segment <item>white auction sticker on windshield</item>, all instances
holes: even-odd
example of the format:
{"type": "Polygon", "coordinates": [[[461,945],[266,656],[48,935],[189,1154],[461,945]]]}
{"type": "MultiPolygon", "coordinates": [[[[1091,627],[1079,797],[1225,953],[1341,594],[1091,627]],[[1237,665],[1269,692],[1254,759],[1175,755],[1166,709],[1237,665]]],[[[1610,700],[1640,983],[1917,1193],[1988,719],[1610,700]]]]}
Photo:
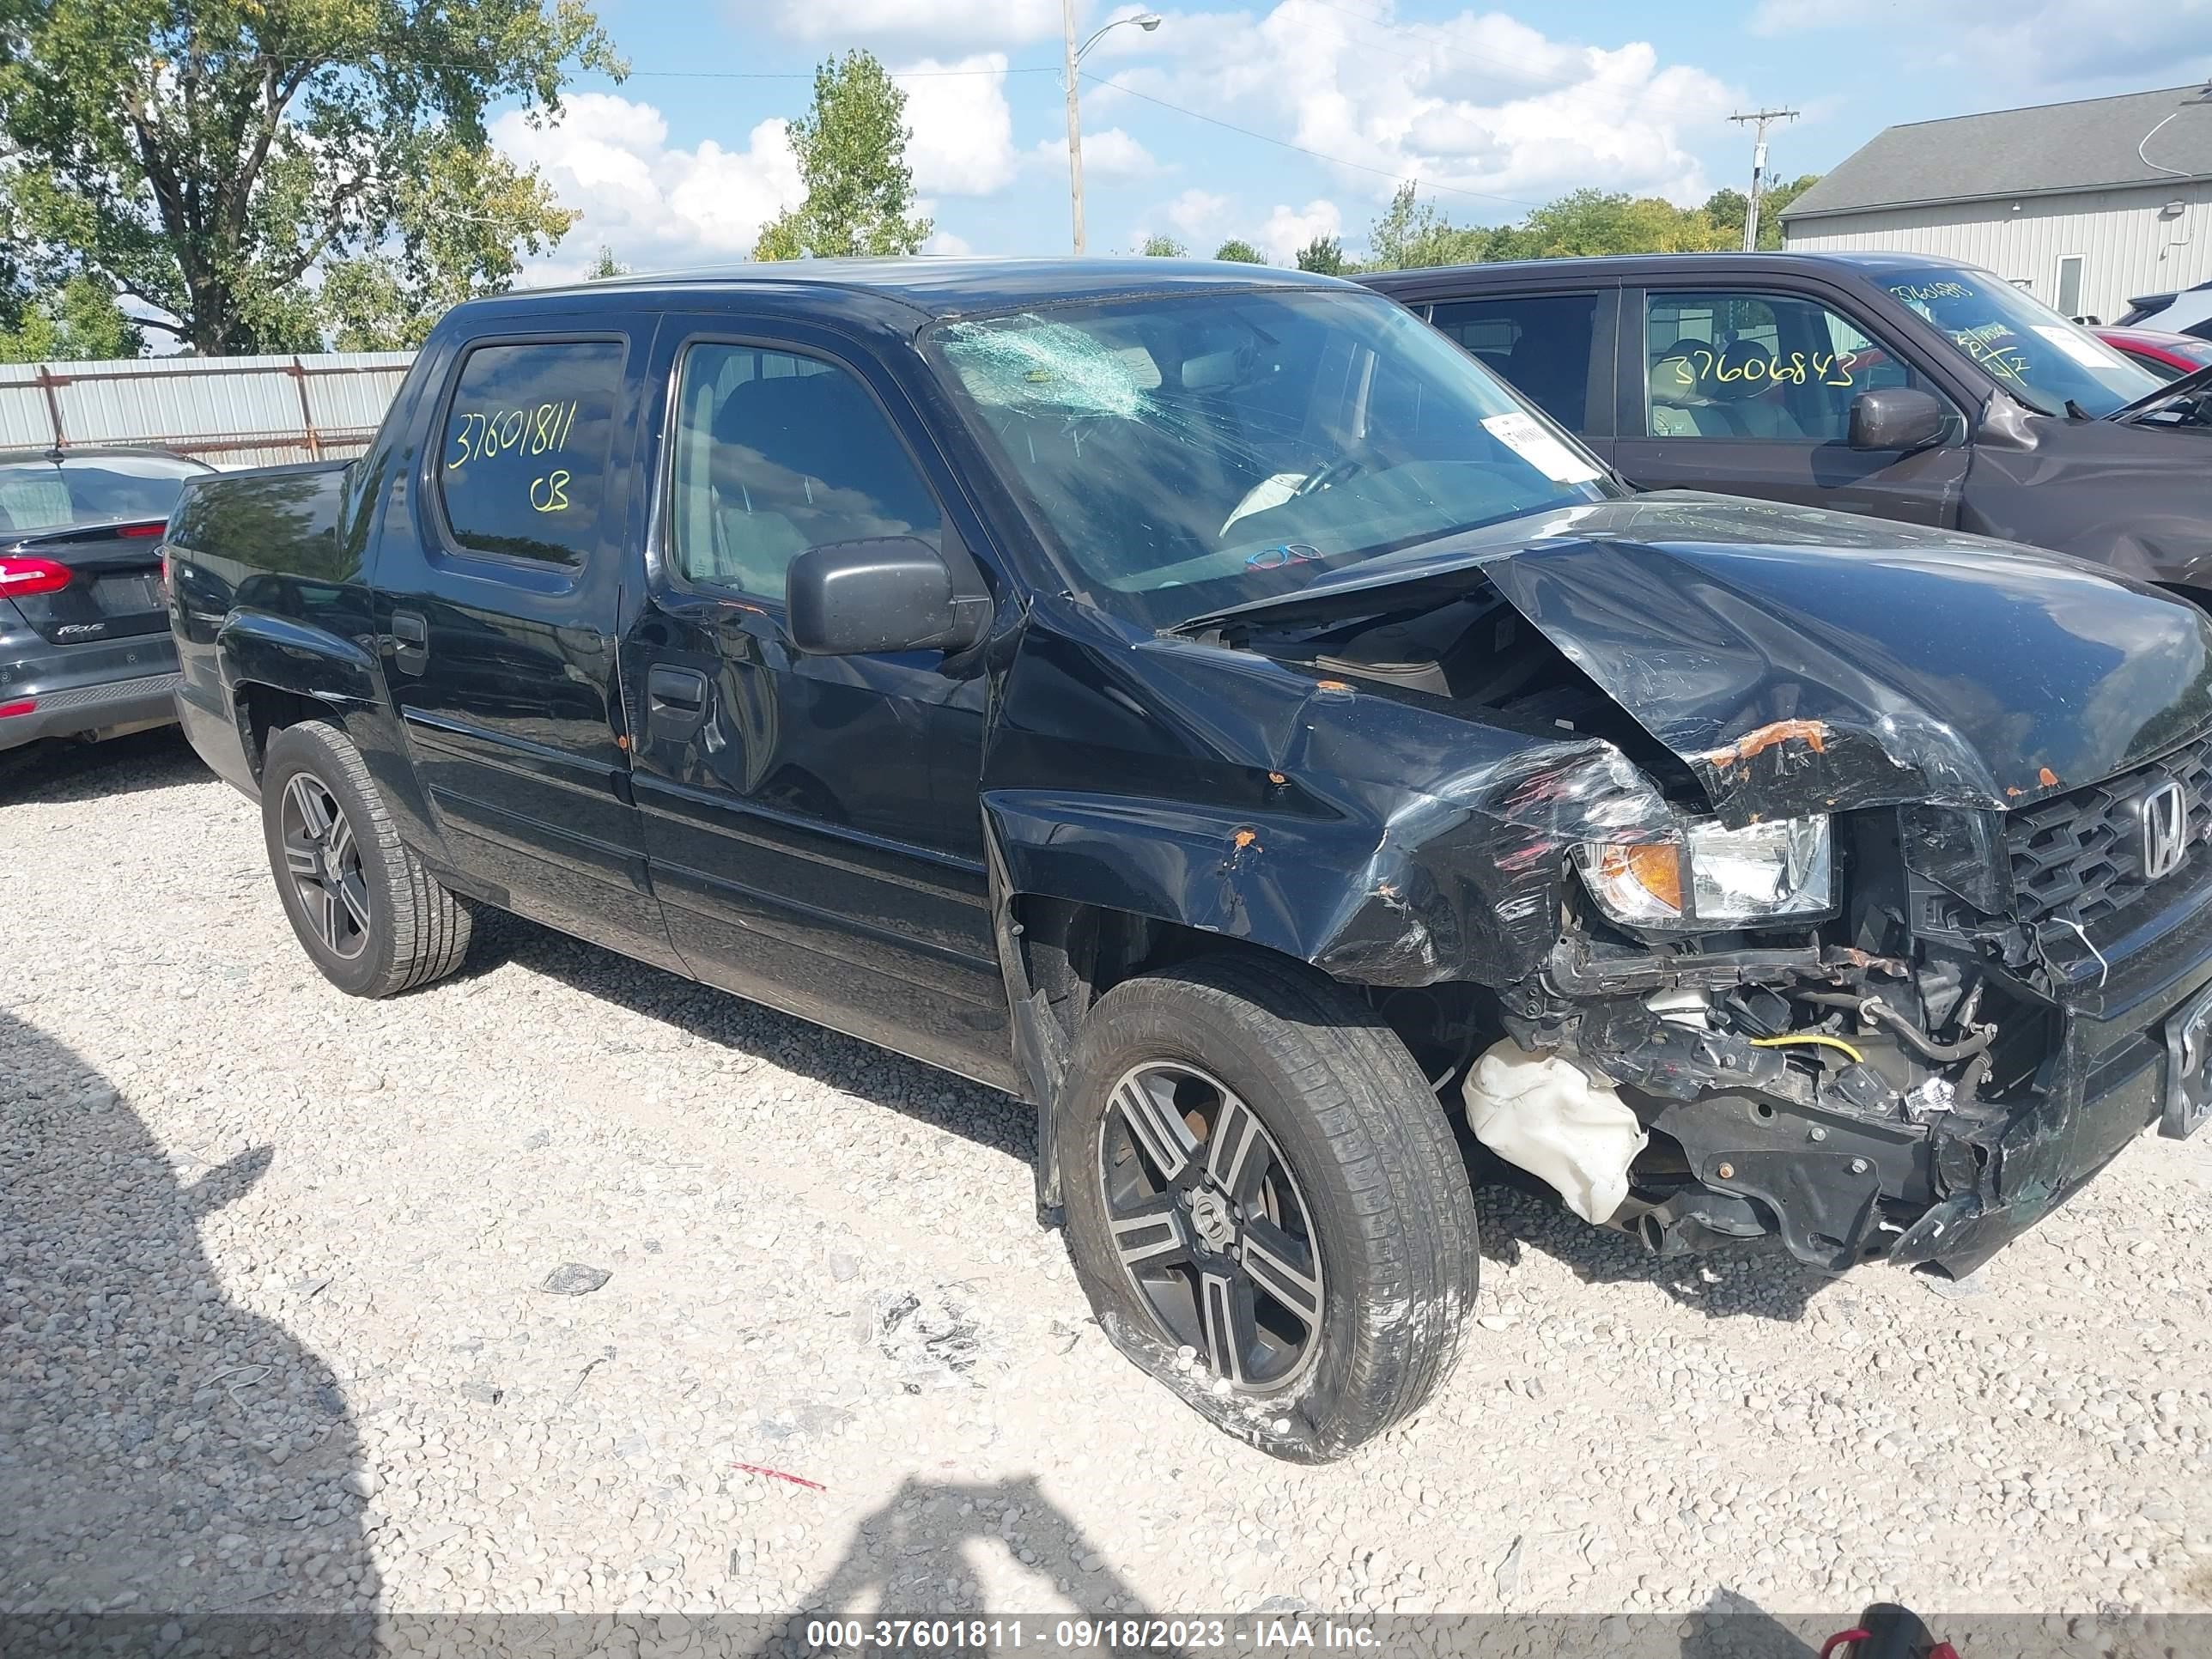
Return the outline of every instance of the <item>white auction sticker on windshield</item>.
{"type": "Polygon", "coordinates": [[[1481,424],[1498,440],[1553,480],[1564,483],[1584,483],[1601,477],[1601,472],[1573,453],[1528,414],[1519,410],[1484,419],[1481,424]]]}
{"type": "Polygon", "coordinates": [[[2093,341],[2079,336],[2063,326],[2038,325],[2033,326],[2036,333],[2058,348],[2075,362],[2094,370],[2108,370],[2113,367],[2113,357],[2093,341]]]}

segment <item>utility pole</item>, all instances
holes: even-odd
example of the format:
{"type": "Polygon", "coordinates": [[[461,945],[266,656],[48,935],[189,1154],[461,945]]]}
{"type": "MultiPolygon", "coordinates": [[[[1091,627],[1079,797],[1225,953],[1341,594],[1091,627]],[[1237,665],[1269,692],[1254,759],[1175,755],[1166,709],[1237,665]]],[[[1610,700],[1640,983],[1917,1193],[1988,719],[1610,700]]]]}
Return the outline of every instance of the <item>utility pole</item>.
{"type": "Polygon", "coordinates": [[[1755,136],[1752,181],[1746,214],[1743,251],[1756,252],[1759,226],[1759,212],[1767,160],[1766,128],[1773,121],[1795,119],[1800,112],[1793,109],[1762,109],[1753,112],[1732,114],[1729,118],[1733,124],[1754,125],[1755,136]]]}
{"type": "Polygon", "coordinates": [[[1062,0],[1064,36],[1066,135],[1069,155],[1073,251],[1078,256],[1085,252],[1079,95],[1075,0],[1062,0]]]}

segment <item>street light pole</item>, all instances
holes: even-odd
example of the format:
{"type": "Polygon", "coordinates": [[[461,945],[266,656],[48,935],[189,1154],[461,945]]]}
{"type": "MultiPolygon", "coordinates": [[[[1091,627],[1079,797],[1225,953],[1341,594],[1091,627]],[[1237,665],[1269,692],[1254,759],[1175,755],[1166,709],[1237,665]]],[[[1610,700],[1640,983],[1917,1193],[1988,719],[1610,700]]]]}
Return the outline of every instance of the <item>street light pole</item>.
{"type": "Polygon", "coordinates": [[[1125,24],[1133,24],[1147,34],[1159,28],[1162,20],[1158,14],[1147,13],[1117,18],[1103,26],[1079,46],[1076,39],[1075,0],[1062,0],[1065,59],[1063,71],[1069,157],[1073,251],[1079,256],[1085,252],[1079,90],[1079,65],[1082,58],[1108,31],[1125,24]]]}
{"type": "Polygon", "coordinates": [[[1069,155],[1073,252],[1079,256],[1085,252],[1078,71],[1078,52],[1075,28],[1075,0],[1062,0],[1065,60],[1066,113],[1069,155]]]}

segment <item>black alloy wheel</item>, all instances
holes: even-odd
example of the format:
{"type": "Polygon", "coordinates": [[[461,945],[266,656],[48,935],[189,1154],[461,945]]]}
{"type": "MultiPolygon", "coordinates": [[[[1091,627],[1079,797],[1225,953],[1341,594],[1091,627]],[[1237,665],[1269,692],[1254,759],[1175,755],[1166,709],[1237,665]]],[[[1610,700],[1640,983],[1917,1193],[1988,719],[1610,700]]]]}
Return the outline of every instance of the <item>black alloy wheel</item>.
{"type": "Polygon", "coordinates": [[[455,971],[465,957],[471,929],[470,911],[410,849],[356,742],[334,722],[309,720],[275,730],[269,738],[259,781],[265,854],[289,922],[308,957],[331,983],[349,994],[377,999],[429,983],[455,971]]]}
{"type": "Polygon", "coordinates": [[[358,958],[368,940],[370,908],[360,848],[351,824],[336,796],[313,773],[299,772],[287,781],[278,817],[287,875],[299,900],[300,912],[324,946],[340,959],[358,958]]]}
{"type": "Polygon", "coordinates": [[[1408,1416],[1439,1386],[1458,1353],[1478,1276],[1476,1221],[1466,1170],[1443,1109],[1404,1044],[1369,1004],[1304,965],[1240,950],[1167,963],[1112,985],[1080,1021],[1053,1110],[1068,1251],[1102,1328],[1120,1352],[1216,1425],[1274,1455],[1310,1463],[1342,1457],[1408,1416]]]}
{"type": "Polygon", "coordinates": [[[1166,1335],[1236,1387],[1263,1395],[1293,1385],[1310,1366],[1318,1348],[1325,1295],[1313,1216],[1279,1147],[1251,1109],[1219,1080],[1184,1062],[1161,1059],[1131,1068],[1112,1090],[1098,1136],[1098,1177],[1117,1253],[1133,1285],[1166,1335]]]}

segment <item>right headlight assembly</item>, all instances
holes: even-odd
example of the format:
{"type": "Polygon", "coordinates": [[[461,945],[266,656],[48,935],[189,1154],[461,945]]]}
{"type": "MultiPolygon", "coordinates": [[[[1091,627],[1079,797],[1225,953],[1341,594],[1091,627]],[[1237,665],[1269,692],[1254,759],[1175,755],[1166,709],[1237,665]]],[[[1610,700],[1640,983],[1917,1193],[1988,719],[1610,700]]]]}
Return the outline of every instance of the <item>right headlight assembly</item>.
{"type": "Polygon", "coordinates": [[[1709,819],[1687,822],[1677,834],[1658,840],[1631,843],[1583,842],[1576,848],[1576,864],[1592,897],[1610,919],[1632,927],[1680,930],[1748,927],[1823,916],[1833,909],[1831,820],[1825,815],[1775,820],[1733,830],[1709,819]]]}

